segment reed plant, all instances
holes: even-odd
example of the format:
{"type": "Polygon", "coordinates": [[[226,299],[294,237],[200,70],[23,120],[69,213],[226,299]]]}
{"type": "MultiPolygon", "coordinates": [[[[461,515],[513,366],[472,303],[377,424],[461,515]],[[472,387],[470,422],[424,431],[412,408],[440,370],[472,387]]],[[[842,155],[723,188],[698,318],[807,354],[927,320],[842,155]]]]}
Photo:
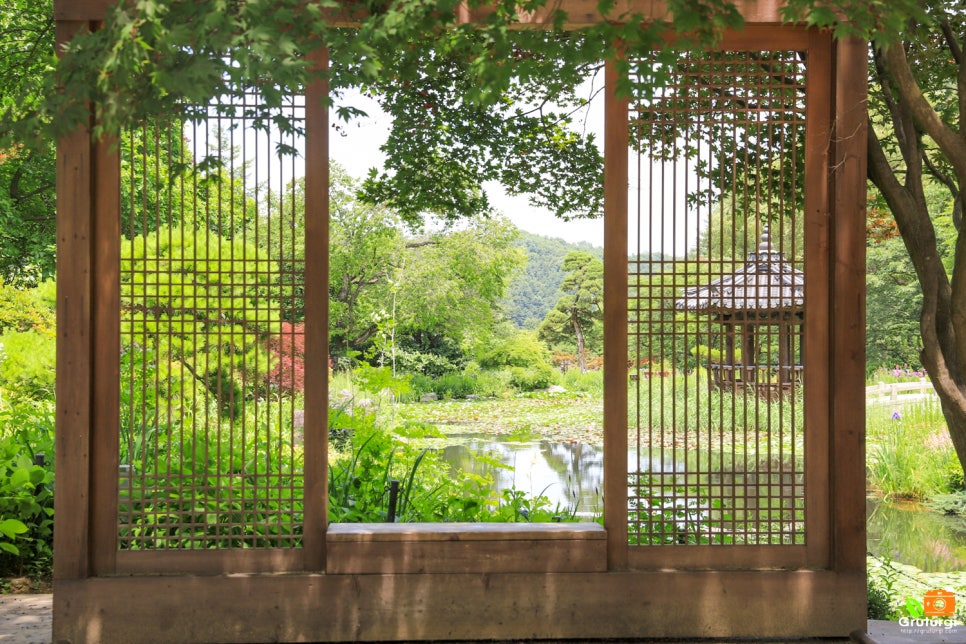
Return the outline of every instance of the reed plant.
{"type": "Polygon", "coordinates": [[[949,491],[962,484],[963,472],[955,453],[938,400],[931,398],[893,408],[883,405],[870,407],[867,412],[867,475],[870,486],[886,499],[893,500],[905,499],[919,500],[949,491]]]}

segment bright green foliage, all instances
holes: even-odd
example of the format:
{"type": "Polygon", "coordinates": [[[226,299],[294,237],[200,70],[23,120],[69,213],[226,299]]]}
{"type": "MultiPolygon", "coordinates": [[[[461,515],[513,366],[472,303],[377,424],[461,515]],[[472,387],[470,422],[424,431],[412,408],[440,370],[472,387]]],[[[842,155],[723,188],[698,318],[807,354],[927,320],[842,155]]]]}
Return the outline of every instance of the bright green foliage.
{"type": "Polygon", "coordinates": [[[56,284],[50,279],[35,288],[21,288],[0,282],[0,333],[15,331],[22,332],[32,330],[50,336],[54,336],[56,284]]]}
{"type": "Polygon", "coordinates": [[[54,393],[54,371],[56,354],[54,324],[54,282],[48,281],[35,288],[18,288],[0,283],[0,399],[12,402],[51,399],[54,393]]]}
{"type": "Polygon", "coordinates": [[[511,375],[510,384],[525,392],[545,388],[556,382],[558,375],[551,365],[547,349],[532,332],[520,331],[512,335],[495,341],[481,352],[478,363],[485,369],[494,369],[509,368],[511,375]]]}
{"type": "Polygon", "coordinates": [[[56,351],[55,340],[53,336],[34,331],[0,334],[0,392],[11,401],[52,399],[54,392],[54,370],[56,362],[56,351]]]}
{"type": "Polygon", "coordinates": [[[187,230],[162,227],[155,232],[122,242],[122,334],[142,337],[157,350],[164,352],[208,388],[223,404],[222,413],[230,417],[237,413],[241,398],[253,395],[254,391],[241,391],[242,381],[249,389],[262,382],[252,370],[254,365],[270,368],[270,358],[264,342],[268,334],[276,330],[279,319],[278,311],[264,304],[278,267],[255,246],[242,240],[231,240],[187,230]]]}
{"type": "Polygon", "coordinates": [[[499,303],[505,296],[510,283],[525,261],[525,256],[515,244],[517,229],[504,218],[479,218],[457,229],[417,237],[407,242],[407,250],[399,272],[400,301],[396,308],[402,334],[414,336],[420,333],[451,338],[462,348],[490,332],[498,317],[499,303]]]}
{"type": "Polygon", "coordinates": [[[586,351],[590,349],[600,353],[602,349],[603,293],[603,261],[589,254],[579,251],[572,251],[564,258],[563,269],[566,273],[560,288],[562,295],[538,329],[538,336],[552,346],[575,346],[579,368],[586,372],[586,351]]]}

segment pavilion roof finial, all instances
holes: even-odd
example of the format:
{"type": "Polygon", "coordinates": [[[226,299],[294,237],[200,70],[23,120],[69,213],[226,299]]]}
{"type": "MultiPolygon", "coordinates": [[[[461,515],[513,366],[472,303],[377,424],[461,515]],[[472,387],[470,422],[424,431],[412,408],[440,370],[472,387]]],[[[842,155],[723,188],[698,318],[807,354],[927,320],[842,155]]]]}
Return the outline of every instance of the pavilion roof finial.
{"type": "Polygon", "coordinates": [[[769,253],[773,252],[772,243],[771,245],[770,229],[768,225],[763,227],[762,232],[760,243],[758,249],[759,253],[769,253]]]}

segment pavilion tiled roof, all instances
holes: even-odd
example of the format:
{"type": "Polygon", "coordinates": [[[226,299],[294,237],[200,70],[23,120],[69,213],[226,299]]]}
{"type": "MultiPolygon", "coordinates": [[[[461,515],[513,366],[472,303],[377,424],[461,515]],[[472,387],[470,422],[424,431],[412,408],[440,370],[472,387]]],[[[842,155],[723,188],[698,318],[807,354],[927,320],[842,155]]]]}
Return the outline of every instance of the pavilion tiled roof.
{"type": "Polygon", "coordinates": [[[804,273],[788,264],[782,253],[772,248],[768,227],[764,227],[758,250],[749,254],[746,262],[737,270],[710,283],[686,289],[675,303],[675,309],[699,313],[721,313],[728,314],[740,312],[795,311],[804,308],[804,273]]]}

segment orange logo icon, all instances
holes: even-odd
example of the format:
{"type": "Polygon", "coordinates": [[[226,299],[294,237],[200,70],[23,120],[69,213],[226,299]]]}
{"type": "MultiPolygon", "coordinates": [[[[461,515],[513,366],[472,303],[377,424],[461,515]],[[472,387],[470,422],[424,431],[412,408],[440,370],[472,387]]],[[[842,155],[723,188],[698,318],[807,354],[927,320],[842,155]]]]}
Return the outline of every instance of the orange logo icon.
{"type": "Polygon", "coordinates": [[[951,592],[944,590],[932,590],[925,593],[923,604],[923,612],[926,617],[953,617],[955,610],[955,595],[951,592]]]}

